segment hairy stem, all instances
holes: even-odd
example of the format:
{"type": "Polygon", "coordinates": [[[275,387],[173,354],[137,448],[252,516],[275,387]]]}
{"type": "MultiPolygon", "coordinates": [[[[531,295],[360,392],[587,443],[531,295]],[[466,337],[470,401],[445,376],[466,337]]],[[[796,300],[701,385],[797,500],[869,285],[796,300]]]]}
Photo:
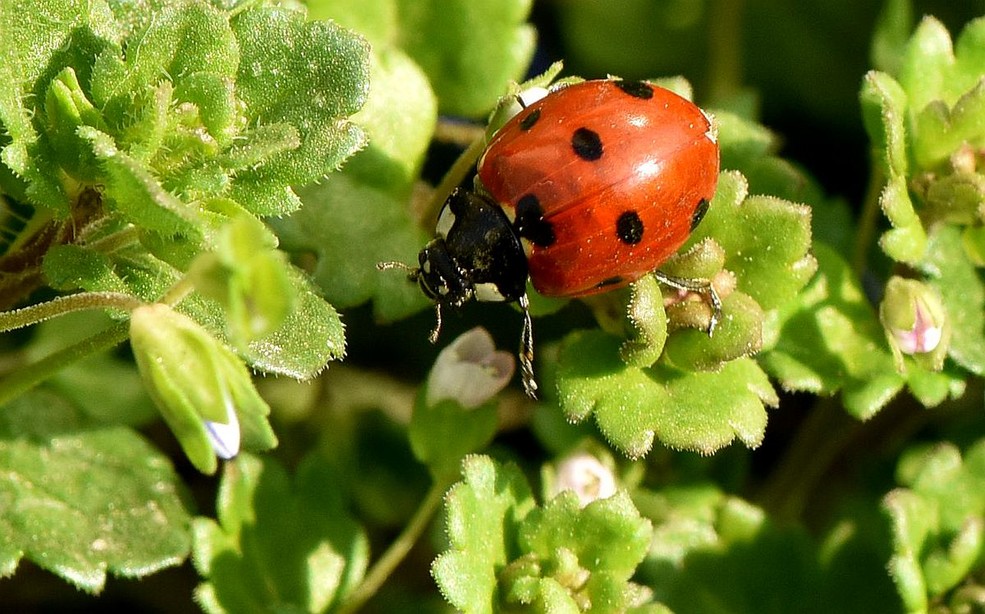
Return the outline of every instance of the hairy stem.
{"type": "Polygon", "coordinates": [[[852,269],[857,276],[861,276],[865,270],[869,251],[875,234],[880,213],[879,201],[885,180],[885,176],[881,169],[880,164],[874,163],[862,211],[859,218],[852,258],[852,269]]]}
{"type": "Polygon", "coordinates": [[[0,332],[5,332],[39,323],[49,319],[74,312],[86,310],[118,309],[129,311],[144,304],[141,300],[129,294],[113,292],[84,292],[55,298],[50,301],[6,312],[0,312],[0,332]]]}
{"type": "Polygon", "coordinates": [[[486,144],[483,133],[473,140],[466,150],[459,156],[435,189],[423,213],[422,219],[434,222],[442,205],[451,193],[465,178],[478,159],[486,144]]]}
{"type": "Polygon", "coordinates": [[[55,353],[35,363],[22,368],[0,379],[0,407],[35,386],[63,368],[85,357],[111,348],[126,340],[129,333],[129,322],[122,322],[113,325],[99,333],[55,353]]]}
{"type": "Polygon", "coordinates": [[[337,610],[338,614],[347,614],[359,610],[379,589],[405,557],[422,534],[439,507],[450,482],[443,480],[435,480],[415,514],[398,537],[387,549],[371,568],[361,584],[355,588],[337,610]]]}

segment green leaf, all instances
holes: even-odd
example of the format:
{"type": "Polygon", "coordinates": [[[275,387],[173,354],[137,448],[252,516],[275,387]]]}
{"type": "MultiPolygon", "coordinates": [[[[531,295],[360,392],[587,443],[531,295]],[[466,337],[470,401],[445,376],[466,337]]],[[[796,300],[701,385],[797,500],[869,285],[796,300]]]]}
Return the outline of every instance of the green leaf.
{"type": "Polygon", "coordinates": [[[900,462],[899,473],[904,486],[887,494],[883,500],[883,509],[891,521],[893,534],[893,554],[890,567],[899,592],[910,611],[919,610],[966,579],[985,554],[985,441],[980,440],[968,449],[963,458],[960,451],[951,444],[941,444],[929,451],[915,449],[900,462]]]}
{"type": "Polygon", "coordinates": [[[755,448],[762,440],[766,422],[765,404],[775,405],[778,400],[764,373],[749,358],[728,362],[718,373],[687,373],[659,364],[652,369],[629,367],[619,360],[619,339],[598,331],[575,332],[566,339],[559,356],[558,389],[560,404],[569,420],[578,422],[592,415],[608,441],[633,458],[648,453],[655,436],[671,448],[695,450],[709,455],[738,437],[747,445],[755,448]]]}
{"type": "Polygon", "coordinates": [[[122,63],[106,54],[99,57],[93,69],[92,88],[94,101],[98,107],[104,108],[114,122],[123,119],[118,114],[131,104],[129,98],[144,88],[156,86],[163,79],[180,83],[185,77],[203,72],[232,78],[236,73],[240,59],[235,38],[224,13],[210,4],[200,0],[190,0],[159,7],[152,19],[148,20],[129,38],[122,63]]]}
{"type": "Polygon", "coordinates": [[[620,349],[620,357],[626,364],[636,367],[645,367],[653,364],[661,357],[668,334],[667,327],[667,316],[663,303],[663,296],[659,283],[653,276],[648,276],[631,284],[629,301],[626,317],[630,326],[630,338],[625,341],[620,349]]]}
{"type": "MultiPolygon", "coordinates": [[[[342,171],[326,179],[322,184],[310,186],[298,191],[306,206],[289,218],[274,223],[288,250],[315,252],[318,256],[314,276],[330,302],[340,307],[354,306],[373,299],[376,316],[385,320],[400,318],[421,309],[426,303],[418,288],[406,281],[406,275],[377,271],[376,264],[383,261],[412,261],[427,238],[409,213],[407,201],[415,194],[414,187],[434,130],[437,110],[434,95],[423,73],[400,50],[380,44],[371,55],[371,74],[374,85],[366,104],[352,119],[365,129],[369,138],[369,145],[353,157],[342,171]],[[352,244],[360,244],[364,248],[353,252],[352,244]]],[[[341,14],[341,7],[335,7],[331,15],[341,14]]]]}
{"type": "Polygon", "coordinates": [[[216,251],[200,255],[193,263],[188,274],[198,291],[221,304],[225,310],[227,323],[226,332],[234,346],[242,348],[250,341],[276,330],[292,310],[295,297],[290,279],[291,271],[285,255],[276,250],[276,239],[267,227],[251,216],[238,215],[220,229],[215,239],[216,251]]]}
{"type": "Polygon", "coordinates": [[[921,22],[909,41],[899,74],[899,80],[910,99],[910,104],[917,113],[938,99],[949,107],[980,81],[982,64],[985,59],[985,19],[979,18],[967,23],[953,46],[950,35],[945,26],[934,17],[926,16],[921,22]]]}
{"type": "Polygon", "coordinates": [[[369,556],[368,540],[362,529],[349,515],[337,488],[333,486],[338,480],[325,460],[315,455],[305,457],[293,479],[274,461],[244,454],[225,466],[217,504],[218,522],[201,516],[194,521],[194,565],[205,581],[196,589],[196,598],[207,612],[257,611],[321,612],[338,602],[353,589],[365,572],[369,556]]]}
{"type": "MultiPolygon", "coordinates": [[[[597,500],[580,509],[575,493],[566,491],[549,502],[543,508],[532,510],[520,527],[520,547],[528,561],[535,558],[538,563],[534,571],[540,571],[539,594],[524,596],[523,604],[535,603],[546,611],[553,611],[561,603],[590,604],[594,610],[615,612],[626,610],[639,597],[639,589],[629,581],[649,549],[651,538],[651,523],[640,516],[629,497],[624,493],[597,500]]],[[[530,582],[520,572],[513,578],[514,582],[530,582]]]]}
{"type": "Polygon", "coordinates": [[[401,199],[410,197],[432,139],[437,119],[437,101],[426,76],[417,65],[397,48],[375,48],[370,57],[370,79],[373,86],[365,105],[350,119],[366,131],[369,143],[367,147],[353,156],[342,172],[362,185],[379,189],[401,199]]]}
{"type": "MultiPolygon", "coordinates": [[[[4,36],[2,43],[4,61],[0,64],[0,82],[5,84],[0,90],[0,122],[9,138],[4,140],[0,160],[14,174],[0,173],[5,182],[4,192],[21,195],[33,203],[63,216],[68,213],[70,200],[56,167],[49,155],[53,155],[52,145],[40,136],[32,122],[39,99],[43,100],[47,83],[65,66],[83,67],[115,38],[116,25],[106,4],[100,1],[78,0],[58,1],[12,0],[0,4],[0,20],[7,32],[16,32],[17,36],[4,36]]],[[[81,75],[83,82],[88,78],[88,70],[81,75]]]]}
{"type": "Polygon", "coordinates": [[[726,172],[721,175],[717,191],[708,212],[688,242],[692,244],[706,237],[711,237],[724,249],[726,256],[725,268],[735,273],[739,290],[751,296],[765,310],[776,309],[790,302],[811,278],[818,266],[810,252],[811,245],[810,207],[766,196],[747,196],[748,187],[744,178],[736,172],[726,172]]]}
{"type": "Polygon", "coordinates": [[[823,243],[815,243],[814,252],[820,266],[820,273],[783,315],[783,324],[776,347],[759,358],[762,365],[788,389],[808,391],[818,394],[831,394],[841,389],[846,409],[855,416],[864,419],[872,416],[896,395],[905,380],[895,370],[882,328],[872,307],[866,299],[858,282],[841,256],[823,243]]]}
{"type": "Polygon", "coordinates": [[[652,446],[656,431],[659,407],[669,405],[670,399],[664,387],[654,381],[640,368],[626,366],[619,357],[619,339],[599,331],[584,331],[570,334],[560,351],[557,381],[559,402],[564,413],[570,422],[580,422],[593,415],[607,440],[629,456],[635,458],[645,455],[652,446]]]}
{"type": "Polygon", "coordinates": [[[950,107],[941,101],[936,101],[921,110],[916,116],[915,121],[916,125],[913,152],[917,162],[921,168],[932,169],[946,163],[952,154],[962,147],[979,147],[985,144],[985,81],[979,81],[976,85],[965,93],[950,107]]]}
{"type": "Polygon", "coordinates": [[[301,204],[286,186],[307,184],[338,168],[343,161],[365,144],[364,132],[346,119],[364,104],[368,89],[368,46],[361,38],[331,22],[306,22],[300,13],[273,7],[254,7],[239,13],[231,22],[240,49],[241,59],[236,81],[238,94],[247,106],[250,121],[261,124],[287,123],[299,130],[300,142],[296,149],[278,154],[264,164],[238,173],[231,187],[231,196],[257,215],[282,215],[297,209],[301,204]]]}
{"type": "Polygon", "coordinates": [[[400,45],[427,74],[438,96],[441,113],[477,117],[491,110],[510,82],[521,79],[532,56],[535,40],[534,28],[524,23],[531,8],[531,0],[395,0],[400,22],[400,45]]]}
{"type": "MultiPolygon", "coordinates": [[[[722,300],[723,313],[728,314],[716,328],[711,338],[703,331],[693,330],[682,330],[668,339],[664,349],[664,360],[666,364],[688,371],[717,371],[727,362],[758,353],[762,347],[763,335],[764,313],[758,302],[745,293],[734,292],[722,300]]],[[[668,313],[672,313],[683,303],[668,308],[668,313]]]]}
{"type": "Polygon", "coordinates": [[[376,315],[382,319],[395,319],[420,310],[427,302],[417,285],[409,282],[406,273],[377,270],[376,263],[387,261],[413,262],[417,253],[426,242],[426,235],[412,221],[403,200],[397,200],[383,191],[356,183],[344,175],[336,175],[321,184],[310,186],[299,191],[307,205],[284,222],[274,224],[283,241],[283,248],[294,251],[311,251],[319,256],[312,275],[330,302],[342,308],[358,305],[372,298],[376,315]],[[353,250],[353,244],[358,244],[361,249],[353,250]]]}
{"type": "Polygon", "coordinates": [[[920,267],[930,282],[940,292],[953,330],[949,352],[949,356],[962,367],[978,375],[985,375],[985,285],[979,272],[968,259],[963,247],[961,231],[957,227],[938,225],[931,236],[927,259],[920,267]]]}
{"type": "Polygon", "coordinates": [[[365,37],[371,44],[374,50],[384,46],[392,45],[398,37],[398,19],[397,8],[394,0],[308,0],[306,3],[309,19],[328,20],[335,20],[341,25],[354,31],[365,37]]]}
{"type": "Polygon", "coordinates": [[[296,297],[293,310],[288,313],[278,328],[270,333],[250,342],[243,352],[243,358],[253,367],[264,372],[289,376],[301,380],[310,379],[324,369],[329,361],[341,358],[345,352],[344,326],[336,309],[324,300],[309,279],[296,268],[291,267],[288,272],[288,280],[296,297]]]}
{"type": "Polygon", "coordinates": [[[789,612],[791,608],[801,612],[897,612],[900,608],[885,569],[885,553],[877,547],[875,552],[864,543],[876,532],[856,513],[834,527],[819,548],[802,527],[774,524],[763,510],[705,483],[651,491],[642,489],[633,495],[642,513],[654,523],[653,545],[635,578],[649,586],[668,607],[679,613],[730,612],[789,612]]]}
{"type": "Polygon", "coordinates": [[[945,26],[935,18],[928,16],[923,19],[909,41],[899,75],[899,81],[909,96],[913,109],[920,111],[932,101],[941,97],[948,81],[946,74],[954,59],[951,37],[945,26]]]}
{"type": "Polygon", "coordinates": [[[202,221],[198,207],[183,201],[166,189],[144,164],[119,150],[110,136],[92,128],[81,128],[79,132],[82,137],[90,142],[95,156],[102,166],[107,187],[103,200],[107,205],[120,211],[131,221],[146,229],[167,235],[184,234],[195,236],[199,235],[202,221]]]}
{"type": "Polygon", "coordinates": [[[880,243],[884,251],[895,260],[916,264],[923,256],[926,249],[926,234],[921,221],[915,212],[908,188],[909,160],[906,125],[910,102],[902,86],[887,74],[871,70],[865,77],[860,95],[863,111],[863,117],[868,134],[874,145],[874,157],[886,176],[886,183],[880,196],[880,206],[894,228],[882,235],[880,243]]]}
{"type": "Polygon", "coordinates": [[[519,526],[535,506],[528,484],[522,473],[513,465],[501,465],[486,456],[469,456],[464,460],[462,471],[464,480],[453,486],[446,497],[446,527],[451,548],[438,556],[432,564],[432,573],[445,599],[455,607],[466,612],[492,613],[497,610],[497,573],[520,553],[517,541],[519,526]]]}
{"type": "Polygon", "coordinates": [[[0,480],[0,499],[4,512],[0,521],[0,569],[11,574],[23,557],[93,594],[104,587],[107,572],[135,579],[182,562],[190,549],[189,516],[181,497],[178,478],[169,462],[132,430],[119,427],[92,427],[64,399],[39,389],[23,396],[0,410],[0,465],[5,479],[0,480]]]}
{"type": "Polygon", "coordinates": [[[695,450],[704,454],[710,454],[727,445],[736,437],[750,448],[757,448],[763,441],[767,420],[766,407],[777,407],[779,400],[767,376],[751,358],[730,361],[717,373],[693,373],[686,377],[678,377],[670,371],[663,373],[661,378],[666,381],[671,404],[660,408],[658,436],[663,443],[671,448],[695,450]]]}
{"type": "Polygon", "coordinates": [[[106,127],[99,112],[87,98],[78,81],[75,71],[70,67],[66,67],[50,84],[46,95],[45,106],[48,135],[58,146],[55,151],[60,165],[75,178],[84,181],[95,181],[98,176],[95,159],[92,151],[79,132],[79,128],[86,126],[105,131],[106,127]]]}
{"type": "Polygon", "coordinates": [[[467,409],[452,400],[442,400],[432,407],[425,404],[423,392],[418,397],[408,430],[408,435],[415,457],[428,466],[436,477],[454,475],[458,470],[464,457],[485,447],[495,435],[498,425],[496,403],[486,403],[477,408],[467,409]]]}
{"type": "Polygon", "coordinates": [[[43,262],[43,271],[51,287],[63,291],[75,290],[80,288],[90,291],[110,291],[123,292],[127,291],[126,283],[115,274],[110,257],[91,249],[76,245],[58,245],[52,247],[45,255],[43,262]]]}

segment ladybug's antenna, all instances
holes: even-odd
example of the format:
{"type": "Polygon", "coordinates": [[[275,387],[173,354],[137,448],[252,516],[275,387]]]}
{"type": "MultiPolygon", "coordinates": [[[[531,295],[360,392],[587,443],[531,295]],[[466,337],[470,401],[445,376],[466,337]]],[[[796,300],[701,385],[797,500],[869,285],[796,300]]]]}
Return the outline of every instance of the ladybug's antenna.
{"type": "Polygon", "coordinates": [[[401,269],[407,271],[409,275],[413,276],[417,274],[418,270],[417,268],[406,264],[402,262],[390,261],[378,262],[376,268],[381,271],[393,269],[401,269]]]}
{"type": "Polygon", "coordinates": [[[534,355],[532,329],[532,322],[529,310],[529,302],[526,292],[517,299],[524,318],[521,335],[521,343],[518,356],[520,363],[522,380],[525,392],[530,399],[536,399],[536,392],[538,387],[534,377],[533,366],[533,359],[534,355]]]}

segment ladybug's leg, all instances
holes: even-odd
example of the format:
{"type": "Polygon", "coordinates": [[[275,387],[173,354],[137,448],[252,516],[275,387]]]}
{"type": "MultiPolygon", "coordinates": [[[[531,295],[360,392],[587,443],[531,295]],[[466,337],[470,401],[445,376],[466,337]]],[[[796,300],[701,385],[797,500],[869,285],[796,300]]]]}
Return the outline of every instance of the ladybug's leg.
{"type": "Polygon", "coordinates": [[[696,292],[707,296],[711,304],[712,309],[712,313],[707,331],[708,337],[712,336],[713,332],[721,318],[722,304],[718,294],[710,280],[702,279],[682,278],[668,275],[658,270],[653,272],[653,274],[659,282],[676,289],[687,291],[696,292]]]}
{"type": "Polygon", "coordinates": [[[521,346],[519,352],[519,358],[521,369],[521,374],[525,393],[532,399],[536,399],[536,391],[538,387],[534,377],[533,366],[533,357],[534,351],[533,347],[532,326],[532,321],[529,312],[529,302],[526,292],[519,297],[518,302],[523,314],[524,320],[521,335],[521,346]]]}
{"type": "Polygon", "coordinates": [[[438,339],[442,325],[441,306],[441,302],[434,302],[435,310],[436,322],[434,327],[428,336],[430,343],[435,344],[438,339]]]}

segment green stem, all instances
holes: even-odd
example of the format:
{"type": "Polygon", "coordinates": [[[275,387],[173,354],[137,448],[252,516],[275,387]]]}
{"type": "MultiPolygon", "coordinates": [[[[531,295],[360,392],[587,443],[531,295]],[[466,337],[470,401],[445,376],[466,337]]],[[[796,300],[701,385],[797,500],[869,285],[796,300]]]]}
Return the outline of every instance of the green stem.
{"type": "Polygon", "coordinates": [[[710,22],[708,34],[709,38],[709,66],[710,66],[708,99],[720,103],[734,95],[740,89],[742,81],[742,32],[741,27],[744,4],[741,0],[717,0],[709,7],[710,22]]]}
{"type": "Polygon", "coordinates": [[[836,397],[824,397],[814,407],[788,446],[784,455],[760,492],[758,499],[761,505],[770,512],[772,517],[782,522],[800,519],[809,499],[833,463],[844,451],[851,442],[860,423],[847,415],[836,397]]]}
{"type": "Polygon", "coordinates": [[[88,243],[88,247],[103,254],[109,254],[126,247],[136,244],[139,240],[139,231],[137,227],[132,225],[95,240],[88,243]]]}
{"type": "Polygon", "coordinates": [[[432,485],[415,514],[401,533],[371,568],[360,585],[353,590],[337,610],[337,614],[348,614],[361,608],[379,589],[405,557],[424,531],[443,500],[445,492],[451,482],[437,479],[432,485]]]}
{"type": "Polygon", "coordinates": [[[880,216],[880,198],[885,180],[885,176],[878,161],[874,161],[869,183],[862,211],[859,218],[858,225],[852,259],[852,269],[858,277],[865,271],[868,255],[877,227],[877,223],[880,216]]]}
{"type": "Polygon", "coordinates": [[[129,322],[122,322],[113,325],[101,332],[53,354],[35,363],[20,369],[5,377],[0,379],[0,406],[2,406],[35,386],[63,368],[81,359],[96,353],[107,350],[125,341],[129,333],[129,322]]]}
{"type": "Polygon", "coordinates": [[[50,301],[6,312],[0,312],[0,332],[5,332],[32,325],[59,316],[78,311],[100,309],[118,309],[130,311],[144,304],[140,299],[128,294],[113,292],[85,292],[56,298],[50,301]]]}
{"type": "Polygon", "coordinates": [[[170,288],[163,295],[158,302],[163,303],[171,307],[175,307],[194,290],[194,284],[187,275],[182,277],[170,288]]]}
{"type": "Polygon", "coordinates": [[[460,155],[435,189],[432,196],[423,212],[422,219],[432,223],[436,218],[441,207],[452,192],[466,177],[486,145],[484,136],[480,136],[472,141],[466,150],[460,155]]]}

